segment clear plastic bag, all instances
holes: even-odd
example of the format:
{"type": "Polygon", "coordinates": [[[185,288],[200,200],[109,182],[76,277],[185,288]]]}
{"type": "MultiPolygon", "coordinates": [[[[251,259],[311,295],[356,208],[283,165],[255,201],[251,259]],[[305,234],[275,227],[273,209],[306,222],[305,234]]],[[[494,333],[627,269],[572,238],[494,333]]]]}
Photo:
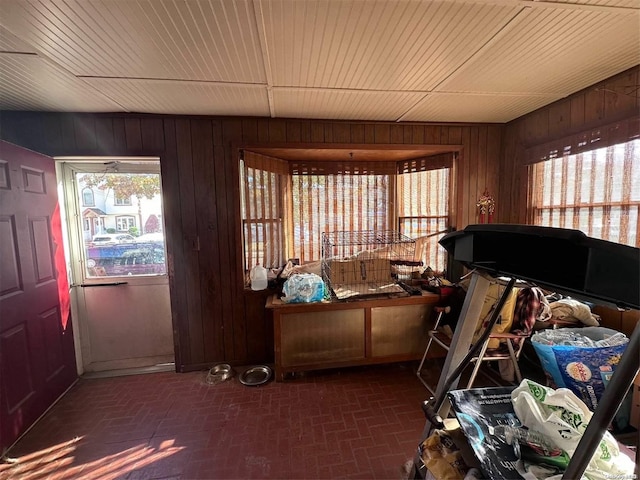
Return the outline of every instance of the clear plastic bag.
{"type": "Polygon", "coordinates": [[[294,274],[286,280],[283,286],[284,297],[282,297],[282,301],[286,303],[308,303],[321,301],[324,297],[325,286],[321,277],[315,274],[294,274]]]}
{"type": "Polygon", "coordinates": [[[584,328],[566,328],[555,330],[544,330],[533,335],[531,341],[545,371],[555,387],[565,387],[571,389],[592,411],[596,408],[603,394],[609,377],[613,374],[619,361],[627,346],[629,340],[625,334],[603,327],[586,327],[584,328]]]}

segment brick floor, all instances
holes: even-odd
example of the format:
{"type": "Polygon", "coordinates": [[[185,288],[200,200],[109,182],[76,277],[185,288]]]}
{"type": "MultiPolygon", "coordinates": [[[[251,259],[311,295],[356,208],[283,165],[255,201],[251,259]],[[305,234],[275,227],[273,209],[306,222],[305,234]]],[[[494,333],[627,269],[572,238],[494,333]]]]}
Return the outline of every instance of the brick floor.
{"type": "Polygon", "coordinates": [[[415,364],[398,364],[309,373],[283,383],[271,382],[259,387],[245,387],[235,377],[214,387],[205,383],[206,372],[162,373],[100,379],[81,379],[7,454],[18,463],[0,465],[0,478],[15,479],[199,479],[402,479],[404,462],[412,458],[424,425],[424,417],[419,404],[428,397],[428,392],[415,376],[415,364]]]}

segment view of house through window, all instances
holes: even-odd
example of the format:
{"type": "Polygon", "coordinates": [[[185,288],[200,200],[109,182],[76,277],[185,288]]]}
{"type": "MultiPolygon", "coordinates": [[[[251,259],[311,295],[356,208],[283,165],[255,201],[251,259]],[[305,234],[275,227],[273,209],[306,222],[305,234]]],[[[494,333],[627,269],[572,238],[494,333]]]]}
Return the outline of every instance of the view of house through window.
{"type": "Polygon", "coordinates": [[[533,165],[530,180],[530,207],[531,223],[537,225],[581,230],[588,236],[636,247],[640,246],[640,140],[634,140],[629,142],[590,151],[553,159],[533,165]]]}
{"type": "Polygon", "coordinates": [[[446,268],[446,251],[437,243],[449,226],[449,167],[409,173],[396,173],[395,164],[386,173],[374,172],[315,173],[313,168],[290,172],[286,161],[262,158],[261,163],[254,160],[241,161],[241,206],[244,241],[245,271],[257,263],[269,268],[281,267],[287,259],[294,258],[303,263],[320,260],[322,256],[322,232],[377,231],[395,230],[416,240],[417,258],[437,272],[446,268]]]}
{"type": "Polygon", "coordinates": [[[160,219],[162,214],[160,176],[155,173],[82,173],[76,172],[77,191],[81,193],[79,200],[84,248],[84,257],[87,277],[99,277],[141,275],[157,275],[166,273],[164,236],[160,219]],[[85,201],[88,197],[87,191],[92,192],[92,207],[87,207],[85,201]],[[118,199],[127,199],[127,202],[119,202],[118,199]]]}

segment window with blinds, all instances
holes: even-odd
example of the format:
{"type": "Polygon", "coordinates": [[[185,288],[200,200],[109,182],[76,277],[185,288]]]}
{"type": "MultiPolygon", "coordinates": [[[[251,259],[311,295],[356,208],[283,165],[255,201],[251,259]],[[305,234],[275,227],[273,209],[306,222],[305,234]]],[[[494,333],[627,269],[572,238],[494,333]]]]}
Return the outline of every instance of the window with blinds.
{"type": "Polygon", "coordinates": [[[301,174],[292,176],[293,216],[294,231],[292,241],[294,256],[303,262],[321,259],[321,236],[323,232],[375,230],[389,230],[389,175],[310,175],[301,174]]]}
{"type": "Polygon", "coordinates": [[[241,206],[244,242],[245,272],[258,262],[267,268],[281,266],[290,258],[296,258],[302,263],[318,260],[322,257],[322,232],[386,231],[399,229],[400,233],[413,238],[420,237],[416,244],[423,249],[420,254],[424,264],[441,271],[446,267],[446,252],[436,243],[449,226],[450,173],[453,153],[404,162],[288,162],[252,152],[245,152],[241,166],[241,206]]]}
{"type": "Polygon", "coordinates": [[[240,170],[242,191],[241,200],[242,228],[243,228],[245,268],[246,272],[254,265],[259,264],[267,268],[273,268],[281,266],[285,262],[284,211],[283,201],[286,176],[278,159],[261,158],[246,158],[242,161],[240,170]]]}
{"type": "Polygon", "coordinates": [[[570,155],[563,156],[531,165],[529,204],[530,202],[530,223],[537,225],[581,230],[588,236],[636,247],[640,246],[640,139],[570,155]]]}
{"type": "Polygon", "coordinates": [[[449,223],[449,196],[450,168],[439,168],[431,170],[406,173],[398,176],[398,207],[397,211],[398,223],[398,231],[408,237],[420,239],[416,244],[417,254],[425,266],[429,266],[436,271],[442,271],[446,268],[447,253],[437,242],[447,230],[449,223]]]}

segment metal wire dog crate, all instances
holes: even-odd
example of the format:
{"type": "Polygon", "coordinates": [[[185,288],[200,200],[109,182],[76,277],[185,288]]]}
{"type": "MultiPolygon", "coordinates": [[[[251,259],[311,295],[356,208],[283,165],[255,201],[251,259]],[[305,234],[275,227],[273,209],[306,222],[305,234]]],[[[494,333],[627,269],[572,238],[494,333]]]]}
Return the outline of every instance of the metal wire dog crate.
{"type": "Polygon", "coordinates": [[[396,282],[402,279],[407,266],[420,265],[415,260],[415,240],[395,231],[337,231],[322,233],[322,265],[323,279],[335,298],[342,300],[353,297],[401,293],[406,291],[396,282]]]}

